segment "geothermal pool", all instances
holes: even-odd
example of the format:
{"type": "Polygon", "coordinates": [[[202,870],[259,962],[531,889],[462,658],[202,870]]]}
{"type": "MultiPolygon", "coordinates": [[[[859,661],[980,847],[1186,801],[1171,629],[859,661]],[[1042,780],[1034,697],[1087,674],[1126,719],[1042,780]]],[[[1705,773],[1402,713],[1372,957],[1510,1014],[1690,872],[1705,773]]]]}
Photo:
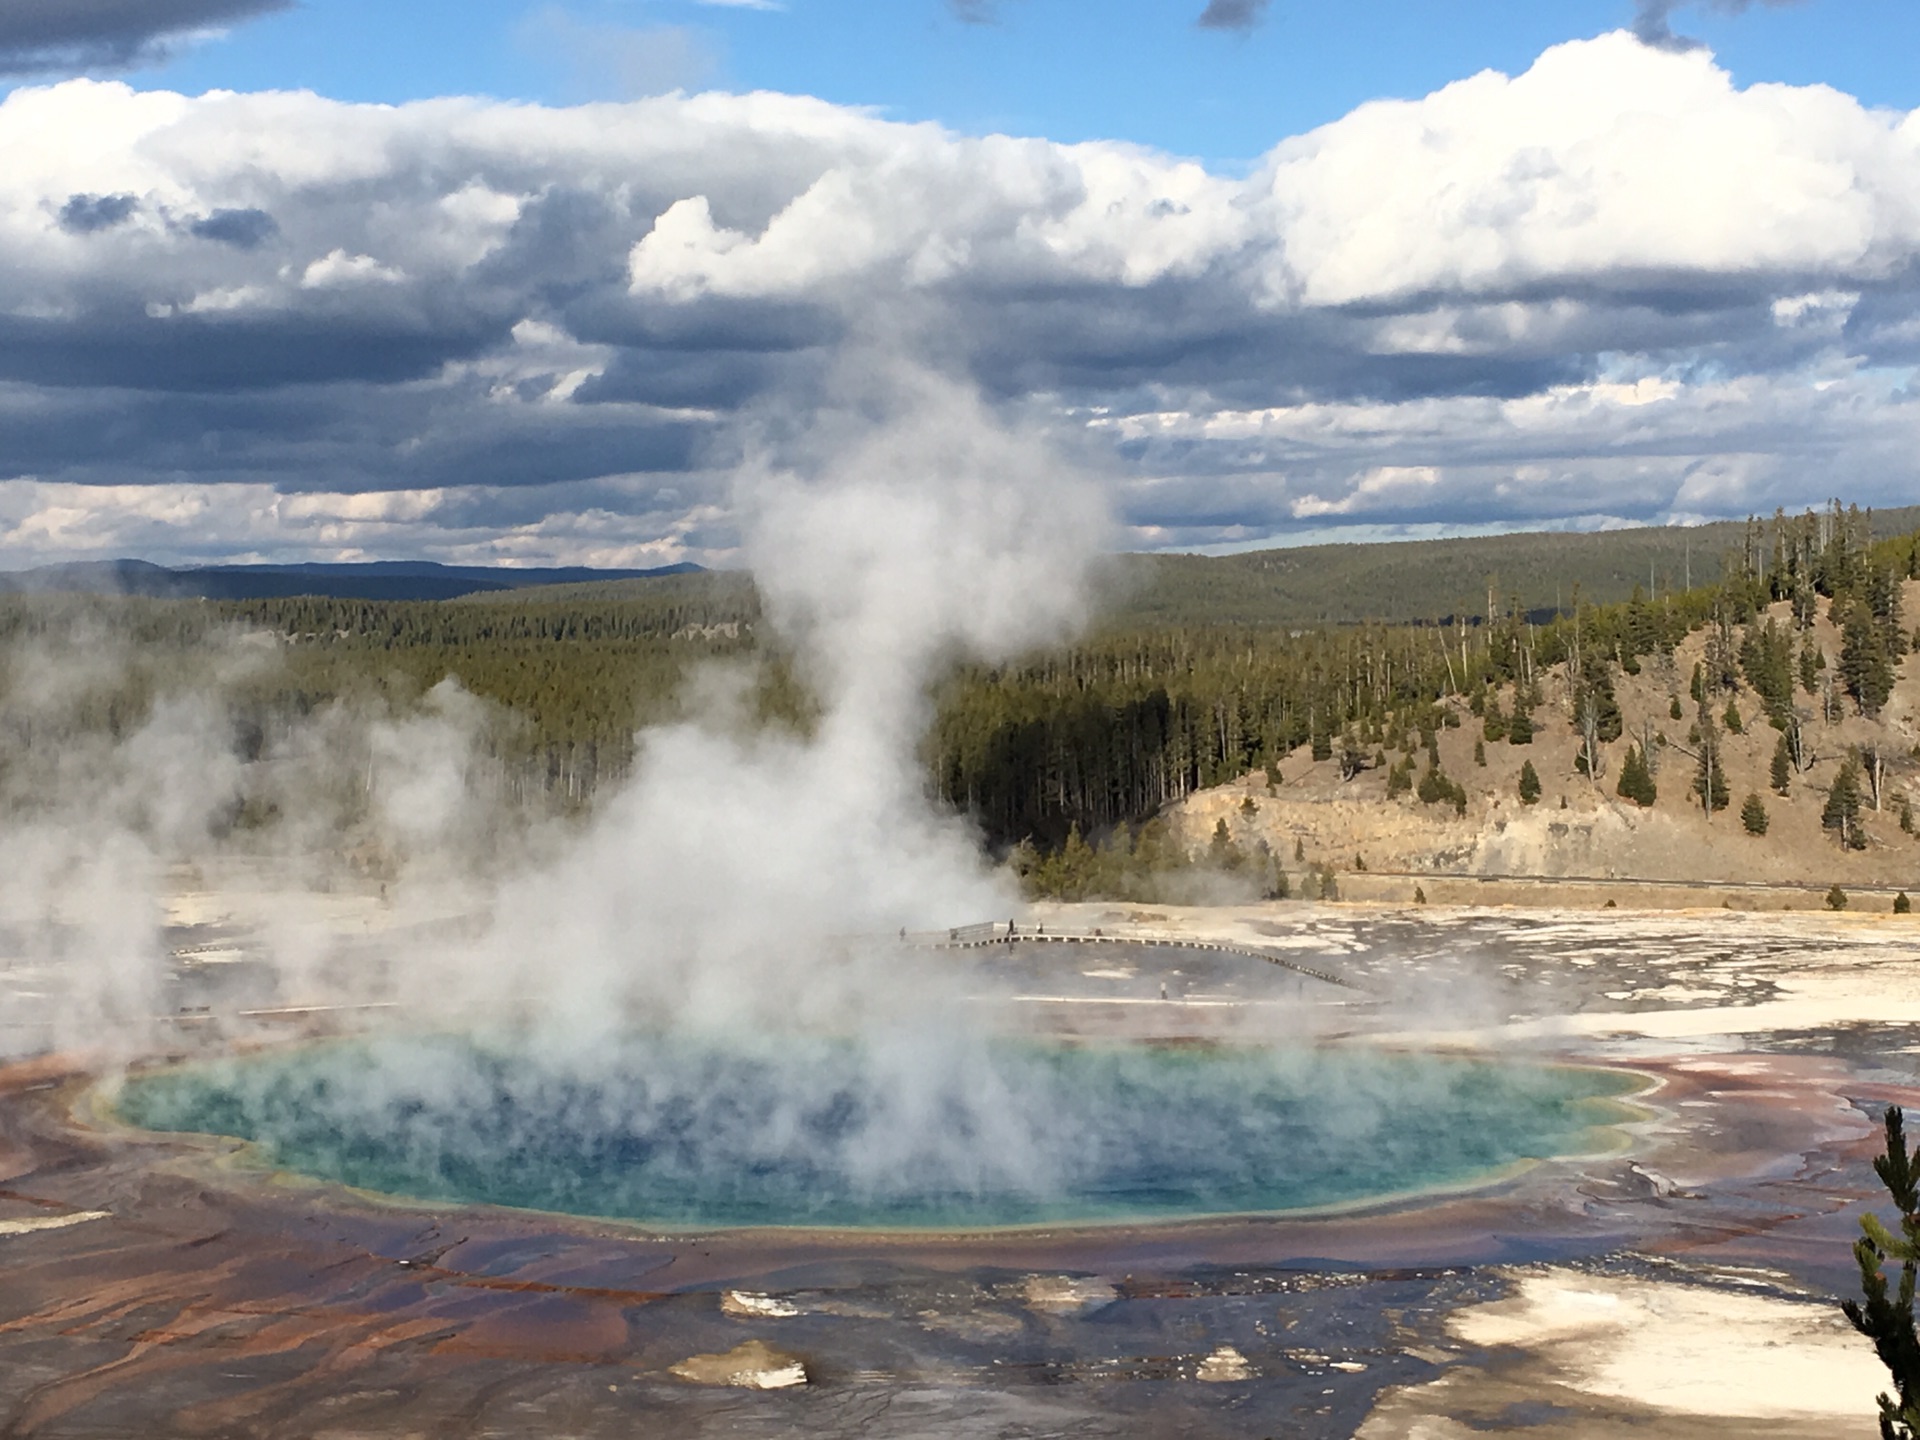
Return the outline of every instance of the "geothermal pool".
{"type": "Polygon", "coordinates": [[[794,1227],[949,1230],[1052,1224],[1144,1223],[1343,1206],[1482,1181],[1530,1161],[1612,1149],[1612,1126],[1639,1113],[1621,1102],[1641,1082],[1617,1071],[1355,1047],[1081,1045],[1005,1040],[966,1045],[915,1037],[889,1046],[789,1037],[749,1044],[653,1035],[564,1059],[525,1044],[431,1035],[333,1042],[167,1069],[128,1079],[116,1102],[125,1121],[150,1130],[210,1133],[250,1141],[260,1164],[356,1187],[431,1202],[480,1203],[639,1222],[656,1227],[794,1227]]]}

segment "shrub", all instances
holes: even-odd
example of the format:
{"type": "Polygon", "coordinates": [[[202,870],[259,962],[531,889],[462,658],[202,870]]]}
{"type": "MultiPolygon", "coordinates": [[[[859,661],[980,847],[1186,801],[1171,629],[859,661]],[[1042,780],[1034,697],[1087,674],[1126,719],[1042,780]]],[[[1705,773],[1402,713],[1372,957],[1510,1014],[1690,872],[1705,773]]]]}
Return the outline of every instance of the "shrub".
{"type": "Polygon", "coordinates": [[[1485,740],[1497,741],[1508,738],[1508,720],[1501,709],[1497,696],[1489,700],[1484,708],[1483,723],[1483,735],[1485,740]]]}
{"type": "Polygon", "coordinates": [[[1422,886],[1416,884],[1413,899],[1415,904],[1424,906],[1429,902],[1422,886]]]}
{"type": "Polygon", "coordinates": [[[1414,784],[1414,766],[1410,756],[1397,763],[1388,769],[1386,792],[1389,799],[1411,791],[1414,784]]]}
{"type": "Polygon", "coordinates": [[[1836,912],[1845,910],[1849,903],[1849,897],[1839,884],[1835,883],[1830,889],[1825,900],[1826,907],[1830,910],[1836,912]]]}
{"type": "Polygon", "coordinates": [[[1417,789],[1417,797],[1424,803],[1451,803],[1457,814],[1464,814],[1466,806],[1466,794],[1464,788],[1445,774],[1438,766],[1434,765],[1421,776],[1417,789]]]}
{"type": "Polygon", "coordinates": [[[1911,900],[1905,891],[1901,891],[1896,894],[1892,908],[1894,914],[1904,915],[1911,913],[1912,907],[1911,900]]]}

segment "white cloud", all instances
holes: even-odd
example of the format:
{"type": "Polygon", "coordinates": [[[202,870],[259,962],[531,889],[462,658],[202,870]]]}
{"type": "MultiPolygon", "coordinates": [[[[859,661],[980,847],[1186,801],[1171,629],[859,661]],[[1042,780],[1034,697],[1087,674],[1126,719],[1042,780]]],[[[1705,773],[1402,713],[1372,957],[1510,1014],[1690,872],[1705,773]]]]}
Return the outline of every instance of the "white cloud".
{"type": "Polygon", "coordinates": [[[1886,278],[1920,246],[1920,125],[1910,116],[1869,109],[1831,88],[1763,85],[1739,91],[1706,51],[1661,52],[1622,33],[1553,48],[1520,77],[1485,72],[1415,102],[1377,102],[1275,149],[1257,181],[1258,203],[1277,245],[1263,268],[1273,303],[1338,305],[1432,292],[1480,294],[1586,279],[1630,280],[1637,275],[1793,272],[1886,278]]]}
{"type": "Polygon", "coordinates": [[[186,97],[86,81],[12,92],[0,107],[0,457],[42,487],[9,548],[190,545],[128,497],[144,485],[208,506],[207,545],[444,551],[500,543],[546,559],[673,543],[698,553],[731,545],[711,472],[780,414],[806,411],[834,354],[877,337],[920,351],[1109,457],[1123,503],[1143,536],[1256,538],[1305,518],[1422,526],[1596,514],[1636,516],[1817,501],[1837,485],[1882,503],[1916,493],[1920,450],[1906,380],[1920,356],[1920,121],[1821,87],[1736,86],[1705,51],[1660,51],[1622,34],[1556,47],[1516,77],[1486,72],[1419,100],[1376,103],[1277,147],[1245,178],[1128,145],[958,135],[800,96],[701,94],[559,109],[458,98],[387,108],[290,93],[186,97]],[[259,520],[257,499],[280,491],[438,495],[418,512],[259,520]]]}
{"type": "Polygon", "coordinates": [[[349,255],[343,248],[337,248],[326,255],[308,264],[301,272],[299,283],[302,289],[319,289],[371,283],[397,284],[405,279],[403,272],[381,263],[368,254],[349,255]]]}

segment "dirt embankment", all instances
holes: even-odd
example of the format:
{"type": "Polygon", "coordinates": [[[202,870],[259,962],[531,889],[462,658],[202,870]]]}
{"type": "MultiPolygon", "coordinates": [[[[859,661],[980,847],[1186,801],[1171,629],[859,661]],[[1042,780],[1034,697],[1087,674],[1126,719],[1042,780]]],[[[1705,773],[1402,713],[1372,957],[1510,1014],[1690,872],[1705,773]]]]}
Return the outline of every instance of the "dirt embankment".
{"type": "MultiPolygon", "coordinates": [[[[1575,770],[1579,744],[1565,669],[1543,672],[1532,743],[1484,739],[1481,719],[1455,701],[1460,724],[1436,734],[1442,768],[1468,792],[1466,811],[1386,793],[1391,762],[1343,780],[1337,760],[1314,762],[1305,746],[1284,759],[1277,787],[1260,771],[1189,797],[1168,812],[1177,833],[1196,848],[1206,845],[1221,820],[1243,850],[1264,843],[1297,881],[1308,866],[1333,869],[1342,898],[1410,902],[1417,884],[1434,903],[1686,906],[1728,903],[1736,908],[1801,909],[1822,904],[1829,886],[1842,885],[1855,908],[1888,909],[1899,889],[1920,893],[1920,840],[1899,827],[1902,799],[1920,810],[1920,656],[1907,657],[1888,706],[1868,719],[1843,695],[1830,722],[1817,696],[1795,691],[1812,762],[1779,795],[1769,785],[1777,739],[1758,697],[1744,685],[1710,703],[1718,724],[1731,698],[1742,730],[1721,736],[1730,805],[1709,817],[1692,790],[1697,762],[1685,751],[1697,707],[1688,695],[1694,664],[1703,658],[1707,636],[1697,632],[1682,643],[1671,663],[1648,657],[1640,674],[1615,676],[1625,733],[1604,747],[1599,776],[1592,780],[1575,770]],[[1829,789],[1851,747],[1874,746],[1887,759],[1877,804],[1869,786],[1864,801],[1865,849],[1846,849],[1821,823],[1829,789]],[[1651,735],[1658,800],[1644,809],[1615,793],[1629,745],[1651,735]],[[1748,834],[1739,812],[1749,795],[1758,795],[1768,814],[1765,835],[1748,834]],[[1531,761],[1541,782],[1541,798],[1530,806],[1518,795],[1522,766],[1531,761]]],[[[1842,639],[1823,610],[1812,633],[1833,674],[1842,639]]],[[[1920,582],[1906,583],[1905,615],[1920,615],[1920,582]]],[[[1512,686],[1499,695],[1502,712],[1513,712],[1512,686]]],[[[1789,624],[1784,602],[1771,613],[1789,624]]]]}

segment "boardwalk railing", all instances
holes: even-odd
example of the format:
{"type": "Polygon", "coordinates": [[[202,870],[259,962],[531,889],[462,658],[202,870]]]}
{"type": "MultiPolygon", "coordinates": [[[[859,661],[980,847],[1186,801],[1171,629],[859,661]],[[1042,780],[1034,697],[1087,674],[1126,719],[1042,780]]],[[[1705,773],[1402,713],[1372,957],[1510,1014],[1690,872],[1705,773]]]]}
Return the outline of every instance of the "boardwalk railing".
{"type": "Polygon", "coordinates": [[[902,932],[900,940],[913,948],[932,950],[966,950],[1000,946],[1041,944],[1099,945],[1108,944],[1143,945],[1239,955],[1263,961],[1325,983],[1356,991],[1361,988],[1340,975],[1302,963],[1277,950],[1250,943],[1198,939],[1174,932],[1126,924],[1087,928],[1075,928],[1009,921],[996,921],[961,926],[942,931],[902,932]]]}

